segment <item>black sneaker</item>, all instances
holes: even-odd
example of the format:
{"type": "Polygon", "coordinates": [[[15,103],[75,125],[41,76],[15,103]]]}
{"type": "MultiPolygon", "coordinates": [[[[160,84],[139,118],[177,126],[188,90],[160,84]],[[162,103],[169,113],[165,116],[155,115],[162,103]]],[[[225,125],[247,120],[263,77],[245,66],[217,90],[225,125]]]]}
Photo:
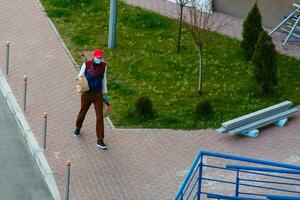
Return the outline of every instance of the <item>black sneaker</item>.
{"type": "Polygon", "coordinates": [[[101,148],[102,149],[107,149],[106,143],[105,145],[103,141],[97,141],[97,147],[101,148]]]}
{"type": "Polygon", "coordinates": [[[80,137],[80,133],[81,135],[80,130],[81,129],[76,129],[74,132],[74,137],[80,137]]]}

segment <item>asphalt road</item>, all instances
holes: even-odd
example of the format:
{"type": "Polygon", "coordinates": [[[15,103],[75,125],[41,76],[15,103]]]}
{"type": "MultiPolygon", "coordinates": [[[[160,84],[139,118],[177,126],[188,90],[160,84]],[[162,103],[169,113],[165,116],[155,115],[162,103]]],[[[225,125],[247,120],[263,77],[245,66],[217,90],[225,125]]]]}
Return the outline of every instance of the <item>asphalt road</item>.
{"type": "Polygon", "coordinates": [[[0,92],[0,200],[53,200],[52,196],[44,180],[40,171],[31,154],[28,149],[24,139],[14,118],[3,97],[0,92]]]}

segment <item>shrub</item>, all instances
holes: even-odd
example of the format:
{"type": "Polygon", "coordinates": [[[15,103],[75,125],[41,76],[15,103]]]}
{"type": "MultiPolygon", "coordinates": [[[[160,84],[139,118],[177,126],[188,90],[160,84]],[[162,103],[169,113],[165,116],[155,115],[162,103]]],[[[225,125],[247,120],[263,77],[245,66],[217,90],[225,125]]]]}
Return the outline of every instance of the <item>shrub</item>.
{"type": "Polygon", "coordinates": [[[265,93],[266,93],[271,90],[271,88],[277,84],[277,68],[276,53],[275,46],[272,41],[272,39],[265,30],[260,35],[258,41],[256,45],[255,51],[253,55],[252,61],[254,66],[254,75],[256,82],[258,85],[260,92],[265,93]]]}
{"type": "Polygon", "coordinates": [[[241,46],[249,59],[251,59],[253,55],[255,48],[255,46],[258,40],[260,32],[264,31],[263,30],[262,25],[262,21],[261,16],[257,3],[255,3],[252,9],[248,14],[248,15],[243,24],[242,39],[243,37],[242,43],[241,41],[241,46]]]}
{"type": "Polygon", "coordinates": [[[138,115],[146,118],[149,118],[153,117],[154,112],[153,111],[153,105],[151,99],[148,97],[140,97],[136,100],[135,105],[136,111],[138,115]]]}
{"type": "Polygon", "coordinates": [[[211,115],[213,111],[212,106],[209,100],[203,99],[201,99],[198,103],[196,107],[196,112],[199,117],[203,116],[207,116],[211,115]]]}

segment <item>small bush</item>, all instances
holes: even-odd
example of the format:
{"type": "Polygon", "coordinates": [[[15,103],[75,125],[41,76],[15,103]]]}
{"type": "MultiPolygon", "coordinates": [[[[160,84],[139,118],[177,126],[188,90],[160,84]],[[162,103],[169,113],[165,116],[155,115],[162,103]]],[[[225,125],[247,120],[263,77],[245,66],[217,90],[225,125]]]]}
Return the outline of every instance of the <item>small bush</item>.
{"type": "Polygon", "coordinates": [[[196,107],[196,112],[199,117],[206,116],[207,116],[211,115],[213,111],[212,106],[209,100],[203,99],[201,99],[198,103],[196,107]]]}
{"type": "Polygon", "coordinates": [[[248,14],[248,15],[243,24],[242,39],[243,37],[242,43],[241,41],[241,46],[244,51],[249,59],[251,59],[253,55],[257,41],[258,41],[259,35],[263,30],[262,25],[262,18],[256,2],[254,6],[252,9],[248,14]]]}
{"type": "Polygon", "coordinates": [[[150,118],[153,117],[154,114],[153,109],[153,105],[151,99],[148,97],[140,97],[136,100],[135,105],[136,111],[138,115],[146,118],[150,118]]]}

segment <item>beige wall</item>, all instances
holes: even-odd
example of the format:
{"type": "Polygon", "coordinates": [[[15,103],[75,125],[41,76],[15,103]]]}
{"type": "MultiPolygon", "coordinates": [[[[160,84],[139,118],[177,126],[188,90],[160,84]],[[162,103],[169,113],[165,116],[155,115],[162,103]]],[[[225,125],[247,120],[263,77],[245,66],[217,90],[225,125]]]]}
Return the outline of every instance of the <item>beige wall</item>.
{"type": "MultiPolygon", "coordinates": [[[[279,24],[282,20],[282,16],[288,14],[294,10],[295,10],[295,7],[291,4],[294,3],[300,4],[300,0],[257,0],[262,16],[263,21],[263,25],[267,27],[273,27],[279,24]]],[[[215,5],[216,10],[222,12],[235,16],[241,17],[244,18],[247,14],[254,4],[255,0],[213,0],[215,5]]]]}

